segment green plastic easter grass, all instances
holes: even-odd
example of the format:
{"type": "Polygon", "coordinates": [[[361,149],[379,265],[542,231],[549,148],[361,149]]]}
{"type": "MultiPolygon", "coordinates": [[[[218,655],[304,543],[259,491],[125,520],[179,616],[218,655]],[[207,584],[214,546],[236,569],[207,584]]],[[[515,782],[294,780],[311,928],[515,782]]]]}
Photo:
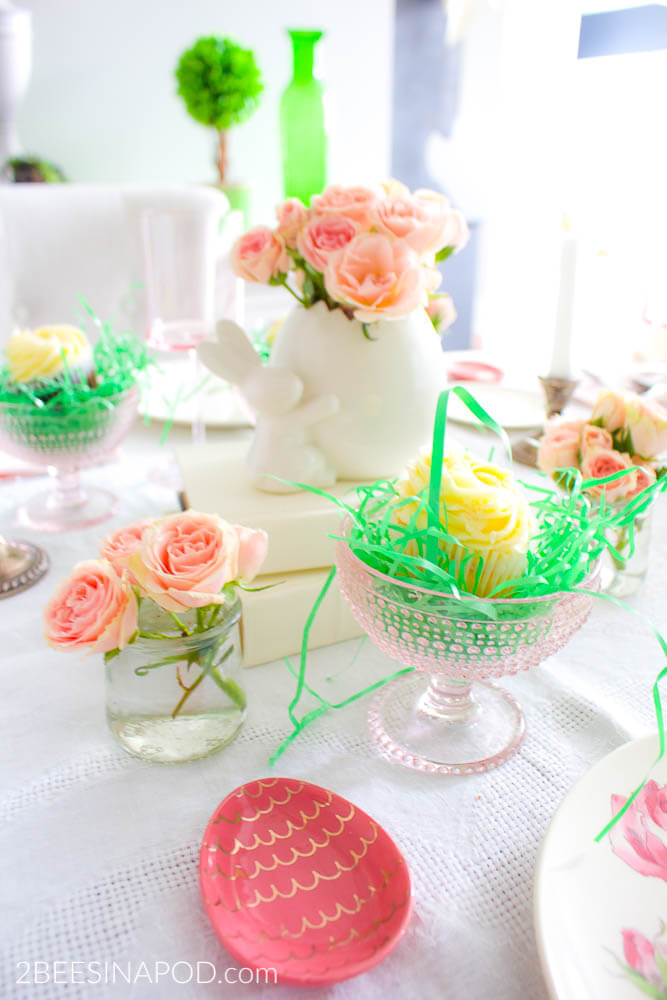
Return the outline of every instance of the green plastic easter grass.
{"type": "Polygon", "coordinates": [[[29,446],[33,450],[51,451],[56,441],[61,448],[68,437],[77,448],[82,437],[95,438],[101,436],[112,413],[150,363],[145,346],[131,333],[114,333],[108,323],[102,323],[82,298],[83,306],[99,328],[100,335],[93,349],[94,380],[92,385],[71,369],[63,352],[63,374],[55,378],[43,379],[27,383],[16,383],[11,380],[8,366],[0,367],[0,405],[5,417],[6,428],[16,443],[29,446]]]}

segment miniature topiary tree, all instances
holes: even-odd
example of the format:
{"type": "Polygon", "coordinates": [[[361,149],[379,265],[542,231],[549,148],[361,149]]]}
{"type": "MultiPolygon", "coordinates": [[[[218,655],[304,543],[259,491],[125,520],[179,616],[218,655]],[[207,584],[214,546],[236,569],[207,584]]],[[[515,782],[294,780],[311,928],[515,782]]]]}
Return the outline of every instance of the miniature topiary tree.
{"type": "Polygon", "coordinates": [[[178,94],[183,97],[188,111],[195,120],[218,131],[218,169],[221,186],[225,184],[228,161],[226,132],[230,127],[246,120],[256,108],[263,86],[260,73],[251,50],[243,48],[228,39],[218,36],[199,38],[181,57],[175,73],[178,83],[178,94]]]}

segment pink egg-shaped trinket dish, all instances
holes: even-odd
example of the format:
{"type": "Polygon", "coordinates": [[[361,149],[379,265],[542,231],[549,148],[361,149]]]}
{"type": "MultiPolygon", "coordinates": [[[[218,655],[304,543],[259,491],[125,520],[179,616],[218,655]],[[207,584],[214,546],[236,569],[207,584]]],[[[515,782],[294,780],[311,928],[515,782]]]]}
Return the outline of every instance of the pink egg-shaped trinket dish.
{"type": "Polygon", "coordinates": [[[348,800],[322,787],[291,778],[269,778],[246,783],[228,795],[216,810],[206,830],[200,851],[200,883],[205,909],[223,946],[244,967],[275,970],[278,984],[325,985],[358,975],[382,961],[397,946],[409,923],[412,909],[411,881],[406,861],[395,843],[378,823],[348,800]]]}

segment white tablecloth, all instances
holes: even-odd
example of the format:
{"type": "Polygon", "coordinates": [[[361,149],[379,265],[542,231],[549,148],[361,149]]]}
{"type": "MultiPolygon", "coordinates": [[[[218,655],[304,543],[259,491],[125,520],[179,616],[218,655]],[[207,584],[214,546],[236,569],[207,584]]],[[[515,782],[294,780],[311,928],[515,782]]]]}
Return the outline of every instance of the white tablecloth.
{"type": "MultiPolygon", "coordinates": [[[[0,996],[6,999],[135,997],[139,1000],[198,1000],[216,996],[289,998],[299,994],[295,987],[178,983],[168,974],[155,983],[155,962],[186,963],[173,970],[180,980],[201,961],[214,963],[219,977],[235,964],[213,935],[200,901],[197,876],[198,849],[206,823],[221,799],[240,783],[270,774],[267,759],[289,730],[286,709],[295,683],[281,662],[248,670],[249,717],[237,741],[209,760],[178,766],[149,765],[130,758],[113,743],[104,723],[102,660],[64,655],[48,649],[41,638],[41,610],[55,585],[76,560],[92,556],[109,524],[72,534],[38,536],[12,527],[11,507],[40,486],[39,479],[0,485],[0,529],[40,541],[50,552],[53,570],[33,589],[0,603],[0,739],[3,743],[0,852],[2,879],[0,996]],[[113,962],[137,982],[77,983],[73,979],[115,976],[113,962]]],[[[308,992],[314,1000],[384,1000],[391,996],[444,1000],[544,1000],[547,996],[535,945],[532,914],[533,877],[537,851],[550,819],[566,792],[593,764],[619,744],[655,729],[650,687],[663,661],[656,640],[638,618],[598,602],[587,624],[562,651],[541,666],[504,682],[524,707],[528,733],[519,754],[498,770],[461,779],[420,774],[380,760],[366,733],[364,702],[319,718],[283,755],[273,773],[307,779],[344,795],[374,816],[388,830],[405,854],[414,879],[415,912],[407,934],[394,953],[370,973],[330,988],[308,992]]],[[[89,471],[86,478],[111,485],[123,498],[113,525],[176,508],[174,492],[147,480],[160,455],[150,454],[159,433],[141,428],[128,441],[123,462],[89,471]]],[[[394,667],[367,641],[352,671],[347,671],[355,642],[313,653],[310,666],[322,687],[352,690],[394,667]]],[[[659,504],[655,518],[650,575],[634,604],[665,630],[667,511],[659,504]]],[[[188,440],[184,431],[175,430],[173,440],[188,440]]]]}

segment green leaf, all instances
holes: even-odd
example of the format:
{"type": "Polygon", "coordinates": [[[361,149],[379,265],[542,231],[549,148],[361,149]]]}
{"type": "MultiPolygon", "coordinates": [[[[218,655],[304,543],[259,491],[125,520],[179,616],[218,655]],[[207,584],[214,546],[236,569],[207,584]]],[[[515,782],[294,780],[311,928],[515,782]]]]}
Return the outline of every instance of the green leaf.
{"type": "Polygon", "coordinates": [[[623,970],[625,974],[638,989],[646,995],[656,1000],[667,1000],[667,991],[659,987],[655,987],[644,978],[641,974],[637,972],[624,962],[617,958],[617,962],[623,970]]]}
{"type": "Polygon", "coordinates": [[[435,258],[436,263],[439,263],[447,259],[454,251],[455,247],[449,246],[450,247],[445,247],[436,253],[435,258]]]}
{"type": "Polygon", "coordinates": [[[620,427],[612,433],[612,442],[616,450],[622,452],[632,455],[635,454],[631,433],[628,427],[620,427]]]}
{"type": "Polygon", "coordinates": [[[369,323],[363,323],[361,325],[364,336],[367,340],[374,341],[378,338],[371,337],[368,329],[369,323]]]}
{"type": "Polygon", "coordinates": [[[663,957],[659,951],[656,943],[654,955],[658,969],[663,978],[663,984],[667,990],[667,959],[663,957]]]}
{"type": "Polygon", "coordinates": [[[306,275],[302,287],[302,292],[303,296],[307,299],[311,299],[314,297],[316,289],[315,284],[311,277],[308,275],[306,275]]]}
{"type": "Polygon", "coordinates": [[[210,676],[220,688],[239,709],[244,710],[247,704],[245,693],[241,687],[234,681],[228,678],[223,679],[216,668],[210,671],[210,676]]]}
{"type": "Polygon", "coordinates": [[[252,593],[256,592],[260,592],[269,589],[273,589],[274,587],[282,585],[286,581],[277,581],[271,584],[258,587],[247,587],[241,584],[237,584],[242,591],[252,593]]]}
{"type": "Polygon", "coordinates": [[[120,648],[115,648],[115,649],[105,652],[103,657],[105,664],[120,654],[120,648]]]}

